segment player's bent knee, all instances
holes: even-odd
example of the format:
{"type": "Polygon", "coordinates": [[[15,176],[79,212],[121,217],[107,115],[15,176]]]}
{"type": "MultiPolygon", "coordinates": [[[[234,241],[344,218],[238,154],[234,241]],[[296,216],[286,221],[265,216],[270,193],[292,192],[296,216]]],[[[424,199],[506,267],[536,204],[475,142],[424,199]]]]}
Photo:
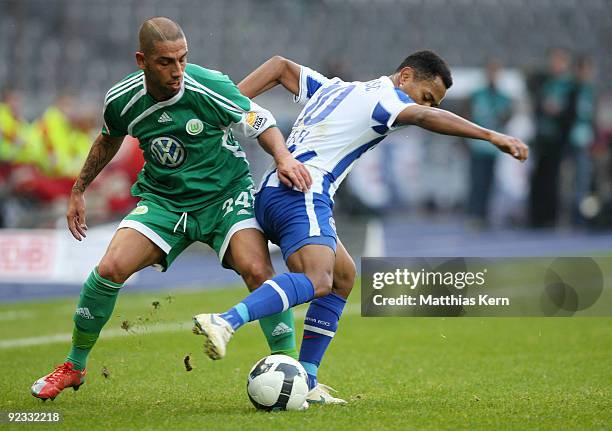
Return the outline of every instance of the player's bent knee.
{"type": "Polygon", "coordinates": [[[334,277],[333,286],[333,292],[341,296],[346,299],[350,294],[353,288],[355,281],[356,277],[354,273],[352,274],[345,273],[338,277],[339,276],[334,277]]]}
{"type": "Polygon", "coordinates": [[[348,267],[343,269],[343,271],[334,274],[333,285],[333,292],[341,296],[346,299],[350,294],[354,286],[356,278],[356,268],[355,264],[351,260],[351,265],[348,267]]]}
{"type": "Polygon", "coordinates": [[[97,268],[98,274],[103,278],[110,281],[117,283],[124,283],[131,274],[124,268],[122,266],[118,259],[111,255],[107,255],[102,258],[97,268]]]}
{"type": "Polygon", "coordinates": [[[313,284],[316,297],[320,297],[329,295],[332,291],[333,281],[333,277],[331,273],[323,272],[317,273],[306,273],[307,277],[310,279],[313,284]]]}
{"type": "Polygon", "coordinates": [[[244,268],[240,268],[241,274],[250,291],[254,290],[266,281],[274,276],[274,272],[272,267],[268,264],[264,262],[253,261],[246,264],[244,268]]]}

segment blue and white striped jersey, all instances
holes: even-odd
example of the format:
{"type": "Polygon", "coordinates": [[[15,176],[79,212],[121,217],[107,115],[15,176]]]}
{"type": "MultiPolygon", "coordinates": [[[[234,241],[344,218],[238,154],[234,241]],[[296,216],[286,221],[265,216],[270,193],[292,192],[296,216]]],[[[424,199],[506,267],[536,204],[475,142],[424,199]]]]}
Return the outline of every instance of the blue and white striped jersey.
{"type": "MultiPolygon", "coordinates": [[[[325,194],[332,198],[338,187],[361,155],[375,146],[391,132],[400,127],[392,127],[399,113],[414,102],[403,92],[395,87],[390,78],[385,76],[366,82],[345,82],[338,78],[330,79],[307,67],[302,66],[300,73],[299,95],[294,97],[294,102],[305,105],[293,127],[287,142],[288,148],[294,157],[306,165],[313,178],[312,192],[325,194]]],[[[273,167],[264,174],[261,186],[279,187],[279,180],[273,167]]]]}

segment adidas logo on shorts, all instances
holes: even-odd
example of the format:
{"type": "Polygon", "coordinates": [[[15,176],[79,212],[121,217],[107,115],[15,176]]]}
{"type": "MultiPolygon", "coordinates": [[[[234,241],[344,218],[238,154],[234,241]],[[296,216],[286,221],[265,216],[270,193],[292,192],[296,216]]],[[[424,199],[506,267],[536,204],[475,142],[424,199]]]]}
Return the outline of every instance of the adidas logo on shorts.
{"type": "Polygon", "coordinates": [[[171,122],[173,121],[169,114],[168,113],[164,111],[161,115],[158,120],[158,123],[164,123],[171,122]]]}
{"type": "Polygon", "coordinates": [[[278,336],[284,334],[292,333],[294,331],[289,326],[282,322],[280,322],[275,328],[272,332],[271,336],[278,336]]]}

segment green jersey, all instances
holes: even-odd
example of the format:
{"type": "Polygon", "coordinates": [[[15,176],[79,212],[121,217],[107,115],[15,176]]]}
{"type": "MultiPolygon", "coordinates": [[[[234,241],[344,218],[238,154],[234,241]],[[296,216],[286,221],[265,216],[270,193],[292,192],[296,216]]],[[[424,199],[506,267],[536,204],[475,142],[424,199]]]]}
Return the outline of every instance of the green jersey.
{"type": "Polygon", "coordinates": [[[217,202],[250,175],[248,163],[244,152],[232,134],[231,127],[240,127],[248,137],[255,137],[274,124],[274,117],[241,94],[236,86],[226,75],[192,64],[187,64],[180,90],[176,95],[166,101],[156,102],[146,90],[144,73],[140,71],[129,75],[110,89],[105,98],[103,134],[116,137],[130,135],[138,139],[146,162],[132,189],[132,194],[144,200],[152,201],[171,211],[192,211],[217,202]]]}

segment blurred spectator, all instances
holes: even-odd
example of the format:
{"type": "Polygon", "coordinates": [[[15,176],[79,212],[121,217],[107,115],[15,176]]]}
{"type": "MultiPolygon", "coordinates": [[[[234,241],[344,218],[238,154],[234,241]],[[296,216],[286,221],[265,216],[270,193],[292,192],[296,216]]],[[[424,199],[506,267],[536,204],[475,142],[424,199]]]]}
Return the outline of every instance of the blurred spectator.
{"type": "MultiPolygon", "coordinates": [[[[499,151],[487,141],[477,140],[468,140],[470,149],[470,184],[468,208],[468,213],[477,227],[488,225],[488,214],[491,192],[495,178],[495,163],[499,151]]],[[[503,131],[505,125],[512,116],[512,102],[509,96],[500,91],[497,85],[498,72],[500,68],[499,62],[491,59],[486,66],[486,74],[487,82],[485,86],[475,91],[470,98],[470,109],[472,121],[484,127],[495,130],[503,131]]]]}
{"type": "Polygon", "coordinates": [[[594,82],[595,72],[595,67],[592,59],[586,56],[578,59],[575,70],[575,85],[570,98],[570,105],[573,121],[569,134],[570,146],[570,156],[574,166],[574,183],[572,201],[572,220],[574,224],[580,225],[584,223],[584,218],[581,214],[580,205],[589,193],[592,179],[592,169],[591,148],[595,139],[595,110],[596,98],[594,82]]]}
{"type": "Polygon", "coordinates": [[[8,181],[16,154],[21,142],[20,134],[24,123],[21,116],[21,98],[19,93],[13,90],[8,89],[3,91],[0,106],[0,228],[5,226],[4,214],[5,212],[5,202],[9,191],[8,186],[8,181]]]}
{"type": "Polygon", "coordinates": [[[8,89],[3,91],[2,98],[0,102],[0,162],[7,164],[13,160],[15,155],[20,131],[22,127],[23,120],[21,114],[21,95],[16,91],[8,89]]]}
{"type": "Polygon", "coordinates": [[[52,203],[61,198],[65,198],[69,193],[75,178],[85,158],[90,145],[90,138],[89,133],[75,128],[76,120],[73,97],[63,94],[57,99],[55,104],[47,108],[39,120],[32,124],[26,140],[25,150],[22,155],[17,161],[21,166],[20,172],[14,179],[13,187],[16,192],[23,196],[43,204],[52,203]]]}
{"type": "Polygon", "coordinates": [[[46,175],[59,178],[66,177],[72,178],[77,175],[90,147],[90,138],[87,125],[83,126],[83,117],[76,115],[73,97],[67,94],[62,94],[57,100],[55,104],[46,109],[38,123],[38,127],[41,134],[44,150],[44,158],[40,165],[46,175]]]}
{"type": "Polygon", "coordinates": [[[536,130],[535,137],[532,143],[532,152],[533,168],[529,200],[529,214],[530,222],[533,227],[551,227],[557,223],[560,197],[560,167],[563,155],[568,143],[569,131],[572,125],[571,98],[573,86],[573,81],[570,72],[570,55],[565,49],[555,48],[549,52],[549,67],[548,72],[538,79],[532,87],[531,91],[535,113],[535,124],[536,130]]]}
{"type": "MultiPolygon", "coordinates": [[[[64,94],[58,97],[54,105],[48,107],[39,119],[30,123],[21,118],[21,99],[19,94],[13,91],[4,91],[0,105],[0,227],[53,227],[58,219],[62,221],[67,198],[77,175],[86,157],[95,133],[99,128],[98,113],[91,112],[83,106],[77,105],[70,95],[64,94]]],[[[104,222],[125,214],[137,201],[129,194],[129,187],[134,181],[144,162],[137,140],[128,137],[116,157],[94,182],[91,188],[98,188],[89,201],[93,221],[104,222]]]]}

